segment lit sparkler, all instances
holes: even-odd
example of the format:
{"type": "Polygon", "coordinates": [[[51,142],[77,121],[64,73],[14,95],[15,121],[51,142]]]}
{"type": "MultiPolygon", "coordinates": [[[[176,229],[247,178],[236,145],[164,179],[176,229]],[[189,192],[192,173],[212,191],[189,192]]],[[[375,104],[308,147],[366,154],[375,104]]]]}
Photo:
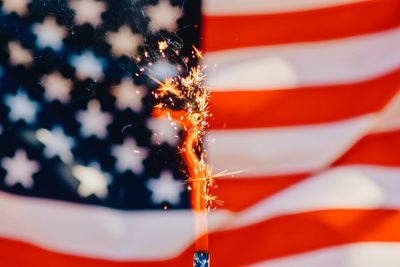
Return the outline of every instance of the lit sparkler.
{"type": "Polygon", "coordinates": [[[191,69],[189,73],[186,77],[179,77],[161,82],[157,81],[160,85],[158,89],[154,92],[154,96],[157,101],[153,111],[153,116],[157,117],[164,116],[176,121],[181,125],[184,130],[184,140],[179,149],[181,153],[188,172],[188,188],[191,192],[191,202],[195,217],[195,229],[197,236],[195,244],[195,266],[208,266],[208,257],[207,212],[216,204],[223,203],[214,195],[212,195],[211,190],[216,187],[213,175],[209,166],[206,162],[206,154],[203,148],[202,139],[209,125],[209,119],[213,116],[209,111],[209,106],[210,90],[202,83],[205,76],[201,67],[198,66],[191,69]],[[196,261],[199,255],[206,255],[207,265],[200,265],[196,261]]]}

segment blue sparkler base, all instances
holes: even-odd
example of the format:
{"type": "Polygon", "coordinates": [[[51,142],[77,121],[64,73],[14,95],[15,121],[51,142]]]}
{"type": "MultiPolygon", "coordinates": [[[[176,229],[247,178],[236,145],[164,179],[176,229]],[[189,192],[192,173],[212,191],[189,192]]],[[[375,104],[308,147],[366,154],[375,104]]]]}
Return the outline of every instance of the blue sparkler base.
{"type": "Polygon", "coordinates": [[[206,251],[198,251],[194,252],[194,258],[193,267],[209,267],[210,265],[210,254],[206,251]]]}

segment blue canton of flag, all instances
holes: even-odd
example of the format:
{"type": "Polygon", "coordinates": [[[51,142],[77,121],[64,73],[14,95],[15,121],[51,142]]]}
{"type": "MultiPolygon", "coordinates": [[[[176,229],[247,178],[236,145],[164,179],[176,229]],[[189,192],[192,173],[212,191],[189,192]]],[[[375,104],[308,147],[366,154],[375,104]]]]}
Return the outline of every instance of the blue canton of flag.
{"type": "MultiPolygon", "coordinates": [[[[181,130],[164,119],[151,118],[151,91],[155,86],[142,73],[138,63],[145,53],[150,53],[157,46],[157,42],[166,41],[170,46],[180,48],[185,40],[190,44],[197,38],[193,30],[192,18],[182,15],[193,11],[183,11],[181,1],[106,1],[84,0],[58,1],[3,0],[1,4],[0,21],[0,131],[0,189],[12,193],[43,198],[48,198],[106,206],[121,209],[189,209],[189,199],[177,154],[177,147],[181,139],[181,130]]],[[[152,57],[153,64],[146,64],[147,71],[160,78],[178,74],[181,70],[179,64],[152,57]]]]}

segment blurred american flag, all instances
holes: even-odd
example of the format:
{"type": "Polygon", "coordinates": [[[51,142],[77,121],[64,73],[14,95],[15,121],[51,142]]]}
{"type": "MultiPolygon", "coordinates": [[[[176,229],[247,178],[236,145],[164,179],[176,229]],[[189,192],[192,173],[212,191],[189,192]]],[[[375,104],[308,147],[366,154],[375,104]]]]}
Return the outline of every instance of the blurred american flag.
{"type": "MultiPolygon", "coordinates": [[[[207,64],[207,83],[213,89],[211,105],[213,116],[206,146],[213,171],[242,171],[234,176],[218,178],[218,196],[225,204],[210,214],[210,249],[212,266],[305,266],[400,266],[400,196],[400,156],[400,2],[396,0],[296,0],[203,0],[201,9],[199,1],[63,0],[2,0],[0,19],[0,126],[0,246],[0,266],[191,266],[193,247],[193,220],[177,150],[181,133],[166,120],[151,118],[151,90],[155,87],[141,72],[136,58],[157,48],[157,41],[164,41],[188,55],[193,43],[204,51],[203,64],[207,64]]],[[[164,59],[154,58],[147,71],[160,78],[177,74],[183,69],[164,59]]]]}

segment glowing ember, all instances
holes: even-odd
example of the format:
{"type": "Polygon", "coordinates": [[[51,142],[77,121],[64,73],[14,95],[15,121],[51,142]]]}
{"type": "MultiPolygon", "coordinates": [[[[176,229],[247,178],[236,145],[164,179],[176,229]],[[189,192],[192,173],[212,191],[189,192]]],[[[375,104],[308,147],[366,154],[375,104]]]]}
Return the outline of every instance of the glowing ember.
{"type": "Polygon", "coordinates": [[[168,48],[168,43],[165,41],[159,41],[158,43],[158,47],[160,51],[162,51],[168,48]]]}
{"type": "Polygon", "coordinates": [[[203,58],[202,53],[200,50],[193,45],[192,44],[193,51],[197,58],[201,59],[203,58]]]}

